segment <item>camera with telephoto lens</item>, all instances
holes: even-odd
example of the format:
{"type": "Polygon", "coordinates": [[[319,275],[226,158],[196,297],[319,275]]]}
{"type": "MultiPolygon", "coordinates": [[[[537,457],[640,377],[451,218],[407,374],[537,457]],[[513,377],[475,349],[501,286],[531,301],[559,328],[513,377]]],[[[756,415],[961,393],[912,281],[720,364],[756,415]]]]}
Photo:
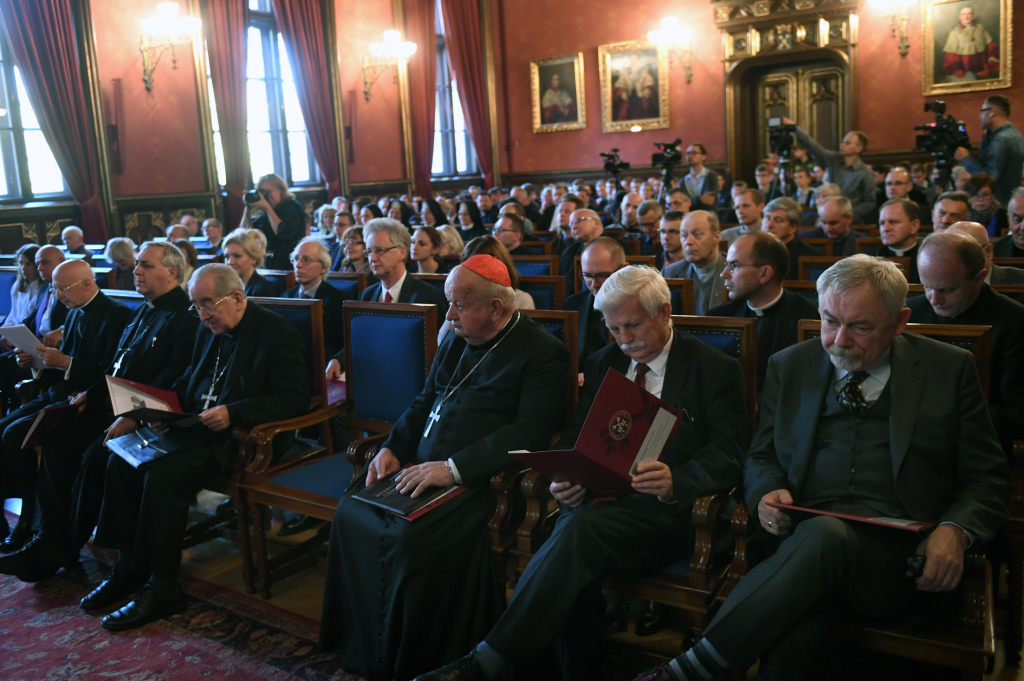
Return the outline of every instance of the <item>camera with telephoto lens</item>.
{"type": "Polygon", "coordinates": [[[930,153],[933,157],[935,166],[939,171],[938,184],[945,188],[948,184],[951,170],[956,165],[955,152],[959,146],[971,150],[971,144],[963,121],[946,114],[946,103],[942,100],[935,100],[924,105],[925,112],[935,112],[935,122],[924,125],[914,126],[914,130],[925,132],[916,136],[916,149],[930,153]]]}
{"type": "Polygon", "coordinates": [[[270,198],[266,190],[258,189],[245,193],[243,200],[248,204],[254,204],[260,201],[261,198],[266,199],[270,198]]]}
{"type": "Polygon", "coordinates": [[[604,160],[604,171],[610,174],[617,178],[621,172],[630,168],[630,164],[621,160],[619,156],[619,149],[615,148],[608,152],[601,152],[600,154],[604,160]]]}
{"type": "Polygon", "coordinates": [[[769,148],[779,154],[780,158],[784,163],[790,156],[794,140],[793,136],[797,129],[796,124],[784,124],[782,117],[770,117],[767,121],[767,126],[769,142],[769,148]]]}
{"type": "Polygon", "coordinates": [[[681,139],[678,138],[671,143],[657,143],[653,144],[661,151],[652,155],[652,166],[671,167],[682,163],[683,154],[680,149],[681,139]]]}

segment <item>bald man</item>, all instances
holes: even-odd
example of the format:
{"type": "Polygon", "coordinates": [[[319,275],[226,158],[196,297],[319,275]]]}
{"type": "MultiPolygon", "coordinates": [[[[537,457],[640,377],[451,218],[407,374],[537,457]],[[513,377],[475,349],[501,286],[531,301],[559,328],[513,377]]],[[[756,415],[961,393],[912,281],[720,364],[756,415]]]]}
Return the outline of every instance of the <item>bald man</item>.
{"type": "Polygon", "coordinates": [[[988,272],[985,282],[990,285],[1024,285],[1024,269],[1013,267],[996,266],[993,261],[994,255],[994,245],[990,242],[986,227],[976,222],[962,221],[954,224],[947,231],[966,234],[972,238],[982,247],[985,257],[988,272]]]}
{"type": "Polygon", "coordinates": [[[565,247],[560,257],[558,273],[566,277],[566,289],[567,293],[576,291],[576,283],[573,279],[574,271],[575,257],[582,254],[584,248],[593,240],[603,235],[604,227],[600,218],[595,211],[588,209],[581,209],[573,212],[570,217],[569,227],[571,235],[575,241],[565,247]]]}
{"type": "Polygon", "coordinates": [[[578,365],[581,369],[585,360],[590,355],[605,347],[610,341],[603,316],[594,306],[595,298],[604,282],[615,272],[626,266],[625,253],[621,245],[613,239],[604,236],[591,240],[584,249],[581,258],[581,266],[584,290],[567,297],[561,309],[578,312],[578,365]]]}
{"type": "Polygon", "coordinates": [[[641,194],[637,192],[628,192],[622,199],[620,205],[620,214],[619,223],[614,226],[625,230],[626,237],[630,239],[639,239],[642,233],[638,219],[638,211],[641,205],[644,201],[641,194]]]}
{"type": "Polygon", "coordinates": [[[62,240],[66,247],[68,254],[84,256],[84,260],[91,261],[92,254],[84,245],[84,236],[82,231],[79,227],[71,225],[65,228],[62,232],[62,240]]]}
{"type": "MultiPolygon", "coordinates": [[[[0,488],[12,497],[23,499],[22,513],[14,530],[4,543],[3,549],[6,554],[19,549],[32,537],[31,524],[35,509],[35,488],[37,468],[37,457],[34,450],[22,450],[22,443],[39,411],[48,406],[65,403],[73,393],[84,391],[103,380],[102,368],[111,366],[120,336],[131,314],[127,307],[106,297],[97,286],[91,266],[81,260],[70,260],[59,264],[52,272],[52,285],[56,299],[69,310],[62,342],[59,349],[36,346],[45,367],[38,373],[45,386],[39,396],[0,420],[0,430],[3,434],[0,446],[0,488]]],[[[18,364],[25,367],[33,365],[33,357],[25,351],[32,348],[18,348],[18,364]]]]}

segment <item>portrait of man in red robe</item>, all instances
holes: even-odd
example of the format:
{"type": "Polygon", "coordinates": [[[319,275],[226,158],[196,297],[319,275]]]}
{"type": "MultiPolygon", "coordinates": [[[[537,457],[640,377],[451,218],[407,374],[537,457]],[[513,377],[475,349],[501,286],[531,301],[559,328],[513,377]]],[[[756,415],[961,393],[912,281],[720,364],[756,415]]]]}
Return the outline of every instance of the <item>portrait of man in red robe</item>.
{"type": "Polygon", "coordinates": [[[578,121],[577,108],[574,93],[563,87],[561,77],[557,72],[550,76],[549,87],[544,91],[541,101],[542,124],[546,125],[562,123],[572,123],[578,121]]]}
{"type": "Polygon", "coordinates": [[[961,8],[959,14],[959,23],[950,30],[943,48],[943,61],[942,70],[945,82],[957,82],[998,77],[1000,68],[999,57],[999,47],[989,32],[975,17],[974,6],[968,5],[961,8]]]}

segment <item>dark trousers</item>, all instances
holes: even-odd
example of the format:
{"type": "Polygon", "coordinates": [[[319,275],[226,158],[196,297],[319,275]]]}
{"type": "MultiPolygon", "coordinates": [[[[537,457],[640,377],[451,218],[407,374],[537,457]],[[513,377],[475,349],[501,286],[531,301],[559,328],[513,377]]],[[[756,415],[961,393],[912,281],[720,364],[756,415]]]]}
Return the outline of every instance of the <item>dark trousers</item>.
{"type": "Polygon", "coordinates": [[[34,506],[34,489],[38,466],[35,452],[31,450],[23,450],[21,446],[38,412],[49,404],[48,398],[40,396],[0,419],[0,433],[2,433],[2,449],[0,455],[0,493],[5,498],[21,498],[34,506]]]}
{"type": "Polygon", "coordinates": [[[829,623],[838,617],[860,617],[879,621],[894,620],[936,605],[936,599],[946,599],[951,594],[929,594],[918,590],[913,580],[906,576],[908,557],[913,554],[922,538],[913,533],[827,517],[818,517],[801,522],[773,555],[751,570],[735,588],[705,632],[705,638],[730,665],[747,667],[760,657],[759,677],[767,681],[786,679],[792,681],[842,677],[841,670],[833,668],[839,658],[825,633],[829,623]]]}
{"type": "Polygon", "coordinates": [[[199,442],[157,460],[140,470],[133,467],[115,454],[111,454],[107,462],[105,486],[95,540],[97,545],[126,552],[132,559],[132,564],[126,567],[136,576],[154,576],[167,579],[175,578],[180,568],[182,545],[188,519],[188,510],[193,497],[201,490],[224,480],[236,449],[229,437],[225,441],[199,442]]]}
{"type": "Polygon", "coordinates": [[[634,494],[609,503],[587,504],[572,510],[563,508],[552,535],[533,558],[519,581],[511,603],[485,640],[489,646],[513,664],[529,664],[550,644],[555,643],[565,680],[601,678],[599,647],[603,610],[600,589],[602,579],[614,573],[651,574],[688,555],[692,542],[690,515],[676,505],[664,504],[652,496],[634,494]]]}

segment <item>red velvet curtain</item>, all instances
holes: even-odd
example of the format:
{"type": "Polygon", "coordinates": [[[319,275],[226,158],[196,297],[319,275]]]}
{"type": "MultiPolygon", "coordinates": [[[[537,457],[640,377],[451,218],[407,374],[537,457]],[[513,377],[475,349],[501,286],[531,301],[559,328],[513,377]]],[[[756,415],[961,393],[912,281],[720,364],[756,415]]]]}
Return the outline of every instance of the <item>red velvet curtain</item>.
{"type": "Polygon", "coordinates": [[[435,0],[403,0],[406,31],[406,40],[416,43],[418,47],[417,52],[409,59],[408,66],[413,154],[413,177],[417,194],[425,198],[431,197],[431,172],[435,131],[436,79],[436,41],[435,0]]]}
{"type": "Polygon", "coordinates": [[[106,211],[100,193],[100,167],[90,124],[80,68],[71,3],[66,0],[3,0],[0,4],[0,17],[34,111],[39,121],[42,132],[81,211],[81,226],[87,243],[104,243],[107,239],[106,211]]]}
{"type": "Polygon", "coordinates": [[[486,187],[494,186],[493,163],[488,114],[487,94],[479,6],[479,0],[441,0],[444,22],[445,42],[454,79],[457,84],[461,105],[469,134],[472,139],[486,187]]]}
{"type": "Polygon", "coordinates": [[[279,30],[288,49],[297,88],[300,105],[313,152],[327,186],[328,201],[340,195],[340,166],[333,113],[331,84],[327,66],[329,57],[326,50],[322,8],[322,0],[274,0],[273,7],[279,30]]]}
{"type": "Polygon", "coordinates": [[[225,163],[226,183],[225,224],[228,232],[239,224],[244,210],[243,196],[248,182],[250,165],[247,130],[247,40],[250,17],[248,3],[235,0],[201,0],[201,9],[212,81],[225,163]]]}

